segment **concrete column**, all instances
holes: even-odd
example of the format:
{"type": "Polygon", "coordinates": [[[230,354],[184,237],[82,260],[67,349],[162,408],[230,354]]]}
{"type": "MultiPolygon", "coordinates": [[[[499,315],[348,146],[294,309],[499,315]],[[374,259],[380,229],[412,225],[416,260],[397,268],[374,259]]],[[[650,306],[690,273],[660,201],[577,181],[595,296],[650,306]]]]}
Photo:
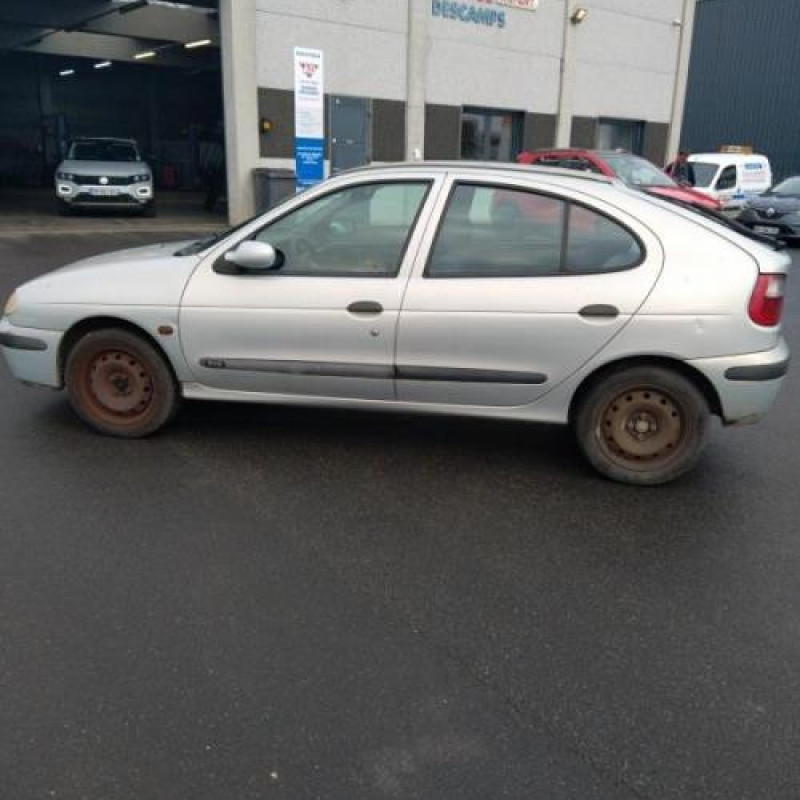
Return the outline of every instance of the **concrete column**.
{"type": "Polygon", "coordinates": [[[572,9],[570,0],[564,0],[564,10],[562,52],[560,66],[558,104],[556,124],[556,137],[555,146],[559,148],[569,148],[571,139],[572,119],[572,99],[574,79],[574,25],[571,20],[572,9]]]}
{"type": "Polygon", "coordinates": [[[687,89],[687,84],[696,7],[696,0],[684,0],[680,25],[680,35],[675,79],[666,154],[667,163],[671,162],[676,157],[680,147],[687,89]]]}
{"type": "Polygon", "coordinates": [[[223,82],[229,221],[236,224],[255,214],[253,178],[252,170],[257,165],[259,156],[258,117],[258,95],[256,49],[256,0],[219,0],[221,40],[222,74],[223,82]]]}
{"type": "Polygon", "coordinates": [[[430,7],[430,0],[408,0],[408,25],[406,83],[406,137],[405,154],[407,160],[423,159],[425,150],[425,127],[426,75],[428,44],[428,23],[430,7]]]}

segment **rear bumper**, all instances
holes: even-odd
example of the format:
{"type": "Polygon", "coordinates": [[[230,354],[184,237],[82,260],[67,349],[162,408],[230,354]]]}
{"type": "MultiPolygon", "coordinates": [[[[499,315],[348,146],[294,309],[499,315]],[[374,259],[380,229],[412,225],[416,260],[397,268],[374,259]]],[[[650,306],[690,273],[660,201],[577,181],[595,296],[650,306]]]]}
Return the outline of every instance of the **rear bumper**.
{"type": "Polygon", "coordinates": [[[743,424],[756,422],[766,415],[775,400],[789,367],[790,355],[786,342],[781,338],[777,346],[771,350],[736,356],[692,360],[687,362],[707,376],[717,391],[720,401],[723,421],[727,424],[743,424]]]}
{"type": "Polygon", "coordinates": [[[14,377],[23,382],[57,388],[61,388],[61,378],[58,367],[58,354],[63,332],[24,328],[12,325],[6,317],[0,320],[0,349],[14,377]]]}

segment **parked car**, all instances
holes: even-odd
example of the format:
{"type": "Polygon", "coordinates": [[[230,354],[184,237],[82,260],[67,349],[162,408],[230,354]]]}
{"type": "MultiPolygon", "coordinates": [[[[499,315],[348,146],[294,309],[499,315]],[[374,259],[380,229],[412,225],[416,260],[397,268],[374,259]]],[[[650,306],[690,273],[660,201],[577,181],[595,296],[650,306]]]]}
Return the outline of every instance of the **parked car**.
{"type": "Polygon", "coordinates": [[[25,383],[65,388],[76,413],[98,432],[124,437],[152,435],[173,417],[182,398],[444,413],[572,425],[587,460],[605,476],[633,484],[658,484],[689,471],[702,451],[711,414],[730,424],[755,422],[768,411],[781,385],[790,357],[780,329],[787,256],[692,210],[627,188],[614,179],[571,171],[491,164],[433,162],[359,169],[338,176],[229,231],[194,242],[148,246],[86,259],[22,285],[7,303],[0,327],[0,344],[13,374],[25,383]],[[534,196],[544,210],[539,221],[507,213],[499,197],[534,196]]]}
{"type": "Polygon", "coordinates": [[[772,173],[769,160],[764,155],[749,155],[730,153],[698,153],[690,156],[689,161],[692,165],[695,177],[695,189],[700,193],[717,200],[724,209],[737,209],[742,207],[746,201],[768,189],[772,184],[772,173]]]}
{"type": "Polygon", "coordinates": [[[742,210],[737,220],[756,232],[796,242],[800,239],[800,176],[794,176],[783,181],[764,193],[746,201],[742,210]]]}
{"type": "Polygon", "coordinates": [[[131,139],[103,138],[82,138],[71,141],[66,157],[59,165],[55,174],[55,189],[60,214],[68,214],[79,208],[111,208],[135,210],[149,216],[155,215],[154,188],[152,170],[144,161],[136,142],[131,139]]]}
{"type": "Polygon", "coordinates": [[[713,210],[719,209],[720,205],[718,201],[689,187],[680,185],[646,159],[623,151],[605,151],[574,149],[552,149],[522,152],[517,159],[518,163],[571,169],[605,175],[618,178],[633,188],[641,189],[656,195],[666,197],[713,210]]]}

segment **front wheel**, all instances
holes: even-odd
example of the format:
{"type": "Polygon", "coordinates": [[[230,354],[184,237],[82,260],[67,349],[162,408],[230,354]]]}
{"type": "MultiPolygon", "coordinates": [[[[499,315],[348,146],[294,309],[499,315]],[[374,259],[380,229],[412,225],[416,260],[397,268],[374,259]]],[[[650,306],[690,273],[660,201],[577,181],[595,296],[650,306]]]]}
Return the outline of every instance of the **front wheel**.
{"type": "Polygon", "coordinates": [[[179,396],[174,378],[165,360],[155,348],[141,337],[122,329],[103,329],[86,334],[74,345],[68,355],[65,368],[65,383],[72,407],[84,422],[104,434],[127,438],[139,438],[152,434],[172,418],[177,410],[179,396]]]}
{"type": "Polygon", "coordinates": [[[574,427],[579,445],[587,459],[598,472],[611,479],[625,483],[641,485],[657,485],[671,481],[689,471],[696,463],[704,447],[710,414],[707,401],[694,383],[682,375],[668,368],[643,366],[622,369],[609,373],[592,385],[580,402],[574,418],[574,427]]]}

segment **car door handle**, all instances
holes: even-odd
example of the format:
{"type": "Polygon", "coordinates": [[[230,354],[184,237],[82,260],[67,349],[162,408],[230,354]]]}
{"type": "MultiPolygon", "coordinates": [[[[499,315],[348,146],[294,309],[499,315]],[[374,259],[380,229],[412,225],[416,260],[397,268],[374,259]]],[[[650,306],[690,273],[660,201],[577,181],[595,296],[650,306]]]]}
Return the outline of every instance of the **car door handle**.
{"type": "Polygon", "coordinates": [[[363,315],[377,315],[383,313],[383,308],[380,303],[373,301],[356,301],[347,306],[347,311],[352,314],[363,315]]]}
{"type": "Polygon", "coordinates": [[[620,313],[618,308],[612,305],[606,304],[595,304],[591,305],[587,305],[579,310],[579,315],[585,318],[616,318],[620,313]]]}

